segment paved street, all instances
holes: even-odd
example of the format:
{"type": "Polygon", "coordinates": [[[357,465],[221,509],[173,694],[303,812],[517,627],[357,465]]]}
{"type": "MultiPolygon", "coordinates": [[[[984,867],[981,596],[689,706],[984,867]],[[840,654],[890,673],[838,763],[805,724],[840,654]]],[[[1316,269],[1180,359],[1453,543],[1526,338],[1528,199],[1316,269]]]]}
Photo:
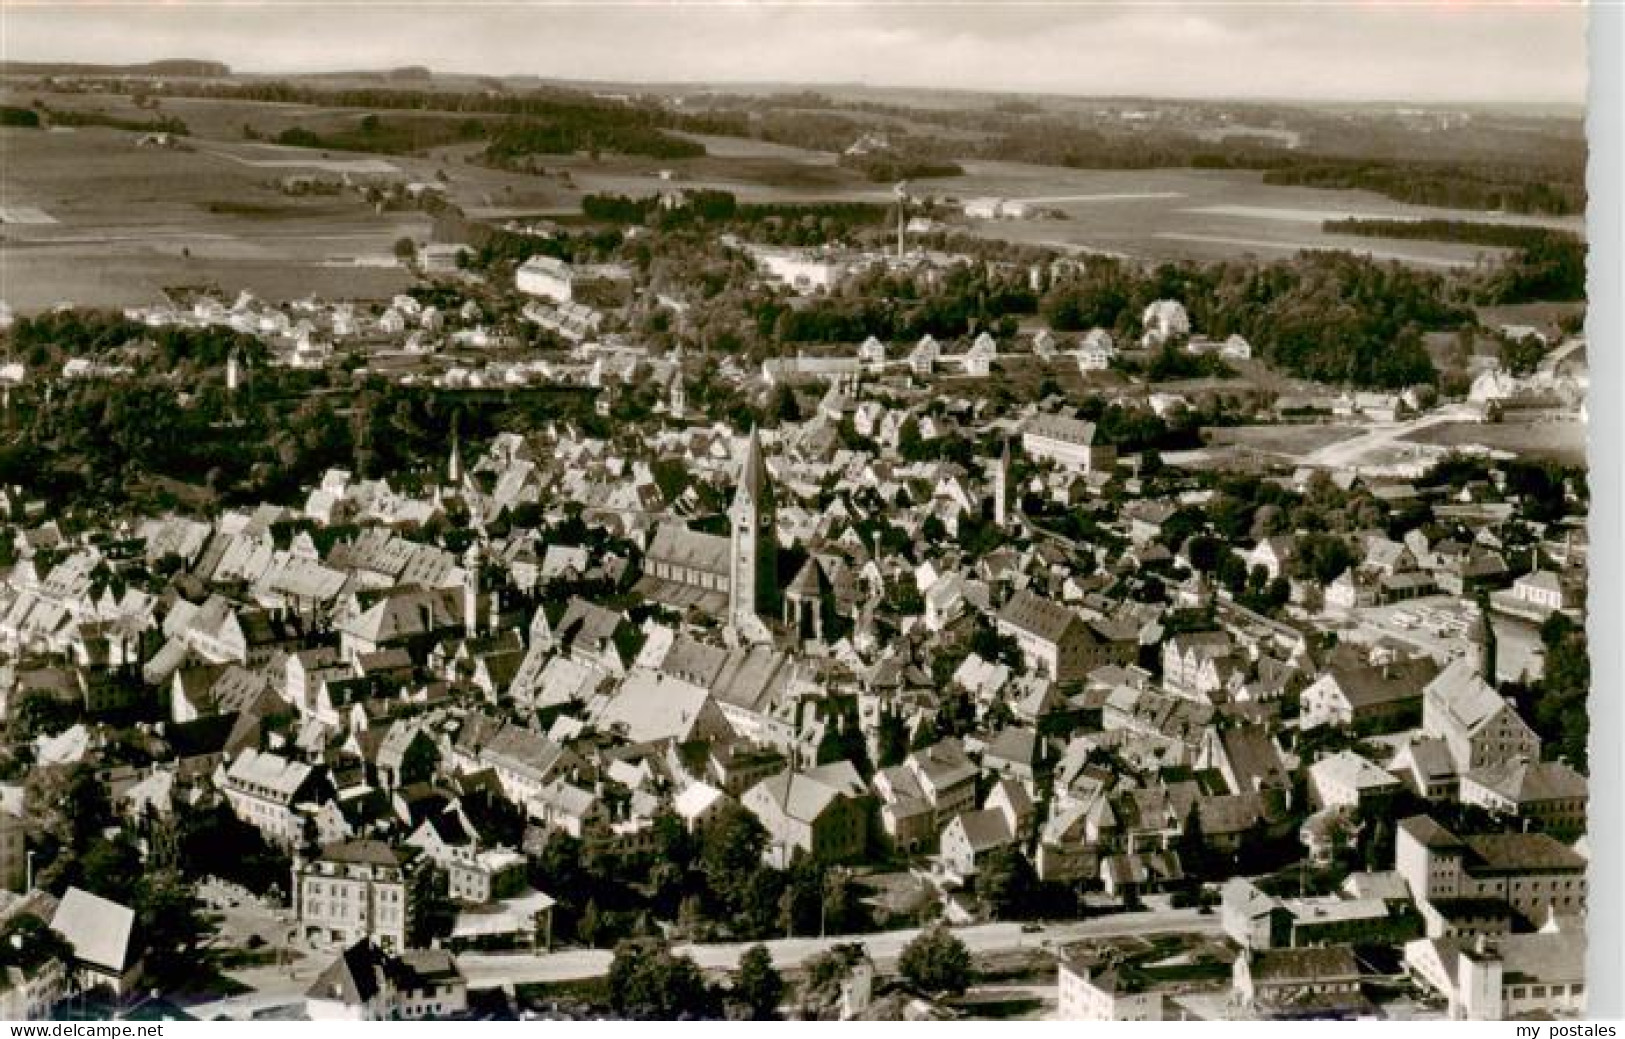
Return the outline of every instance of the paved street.
{"type": "MultiPolygon", "coordinates": [[[[1085,939],[1179,933],[1215,935],[1221,932],[1219,917],[1189,908],[1117,914],[1087,920],[1043,925],[1040,931],[1026,934],[1017,923],[992,923],[954,929],[974,957],[1025,950],[1054,948],[1085,939]]],[[[472,989],[578,980],[606,975],[613,955],[607,950],[572,949],[542,954],[466,954],[457,959],[472,989]]],[[[290,974],[287,969],[258,968],[233,975],[255,991],[234,998],[195,1007],[192,1011],[203,1019],[222,1016],[242,1019],[276,1006],[302,1001],[304,991],[328,960],[318,956],[305,960],[290,974]]],[[[862,942],[880,967],[892,967],[905,946],[919,933],[918,928],[871,934],[773,940],[765,942],[780,970],[797,968],[814,956],[842,942],[862,942]]],[[[678,946],[676,951],[691,956],[705,970],[734,969],[744,951],[755,943],[724,943],[678,946]]]]}

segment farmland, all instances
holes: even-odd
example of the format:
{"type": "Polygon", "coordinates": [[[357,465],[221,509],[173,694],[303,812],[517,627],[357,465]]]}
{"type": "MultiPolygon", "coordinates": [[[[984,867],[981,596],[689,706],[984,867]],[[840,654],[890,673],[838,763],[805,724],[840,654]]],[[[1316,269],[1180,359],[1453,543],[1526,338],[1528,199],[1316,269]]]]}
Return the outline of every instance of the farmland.
{"type": "Polygon", "coordinates": [[[7,201],[44,210],[54,224],[5,225],[0,251],[0,272],[5,300],[22,311],[70,300],[91,305],[126,305],[154,302],[168,285],[213,283],[229,293],[244,288],[276,299],[319,293],[346,296],[375,296],[400,290],[409,278],[388,259],[392,242],[401,235],[424,232],[427,218],[415,213],[375,214],[351,196],[293,199],[271,186],[288,169],[255,167],[206,150],[136,148],[131,135],[116,130],[87,128],[71,132],[5,131],[4,191],[7,201]]]}
{"type": "MultiPolygon", "coordinates": [[[[720,188],[746,201],[779,202],[824,200],[891,202],[891,190],[837,164],[835,154],[737,138],[685,134],[708,152],[703,157],[664,160],[608,155],[537,155],[537,173],[500,171],[478,164],[484,140],[462,140],[436,147],[465,116],[449,113],[383,114],[386,130],[445,121],[449,132],[406,135],[431,145],[415,155],[279,147],[271,142],[296,126],[322,141],[353,139],[366,110],[229,99],[164,97],[156,110],[119,95],[13,94],[0,100],[131,121],[177,118],[191,131],[179,149],[137,149],[134,134],[101,126],[58,131],[3,128],[6,161],[0,175],[7,212],[0,251],[1,296],[23,311],[71,300],[92,305],[125,305],[156,300],[165,285],[211,283],[228,292],[244,288],[275,299],[310,293],[372,298],[400,290],[410,277],[388,260],[393,241],[404,235],[427,239],[430,221],[419,212],[375,211],[354,195],[291,199],[276,189],[276,180],[295,174],[443,181],[451,201],[473,218],[576,214],[584,194],[646,196],[675,187],[720,188]]],[[[1464,265],[1501,250],[1456,243],[1375,239],[1324,233],[1321,221],[1348,216],[1413,219],[1461,214],[1392,202],[1369,192],[1267,186],[1258,171],[1177,169],[1097,171],[993,161],[965,161],[963,176],[919,181],[914,191],[943,200],[987,196],[1027,200],[1064,218],[980,221],[949,215],[950,226],[989,238],[1146,260],[1220,260],[1248,254],[1273,260],[1303,249],[1344,249],[1429,267],[1464,265]]],[[[1506,218],[1576,231],[1579,218],[1506,218]]]]}

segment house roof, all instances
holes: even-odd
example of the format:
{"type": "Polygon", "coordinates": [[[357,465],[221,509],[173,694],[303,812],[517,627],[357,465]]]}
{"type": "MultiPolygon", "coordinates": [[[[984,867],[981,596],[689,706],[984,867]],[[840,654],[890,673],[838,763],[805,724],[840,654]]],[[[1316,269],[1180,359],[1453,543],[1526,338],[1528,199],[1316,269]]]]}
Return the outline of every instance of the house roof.
{"type": "Polygon", "coordinates": [[[841,761],[800,772],[786,771],[757,784],[747,795],[748,801],[765,797],[789,818],[810,823],[822,815],[836,799],[843,797],[863,797],[868,791],[850,762],[841,761]]]}
{"type": "Polygon", "coordinates": [[[330,844],[323,847],[320,856],[323,861],[362,865],[399,867],[411,860],[417,853],[416,849],[398,848],[380,840],[358,840],[330,844]]]}
{"type": "Polygon", "coordinates": [[[272,753],[246,749],[232,763],[227,772],[228,781],[239,786],[255,788],[283,800],[289,800],[297,795],[313,771],[309,765],[280,757],[272,753]]]}
{"type": "Polygon", "coordinates": [[[121,975],[132,960],[134,951],[132,944],[135,916],[134,909],[75,887],[70,887],[63,896],[51,921],[51,928],[59,933],[73,947],[75,956],[80,961],[121,975]]]}
{"type": "Polygon", "coordinates": [[[1070,608],[1023,589],[1015,594],[998,614],[998,619],[1051,643],[1058,643],[1074,628],[1081,629],[1085,627],[1080,615],[1070,608]]]}
{"type": "Polygon", "coordinates": [[[609,698],[600,711],[597,720],[602,727],[624,726],[629,739],[637,743],[668,739],[687,740],[703,710],[710,706],[715,710],[708,691],[700,686],[649,668],[632,668],[613,697],[609,698]]]}
{"type": "Polygon", "coordinates": [[[1361,973],[1358,963],[1351,947],[1346,945],[1332,945],[1320,947],[1259,950],[1253,952],[1249,961],[1250,972],[1255,981],[1282,983],[1307,983],[1357,979],[1361,973]]]}
{"type": "Polygon", "coordinates": [[[975,854],[1013,843],[1016,839],[1005,813],[996,809],[986,808],[959,814],[948,825],[949,829],[957,827],[964,833],[967,842],[975,854]]]}
{"type": "Polygon", "coordinates": [[[1428,816],[1419,815],[1409,817],[1399,822],[1398,828],[1425,847],[1434,850],[1460,850],[1466,846],[1457,836],[1428,816]]]}
{"type": "Polygon", "coordinates": [[[1327,673],[1353,709],[1381,706],[1421,696],[1424,685],[1438,674],[1437,666],[1430,658],[1419,657],[1385,665],[1333,663],[1327,673]]]}
{"type": "Polygon", "coordinates": [[[1518,804],[1555,800],[1574,800],[1587,798],[1588,783],[1586,778],[1564,762],[1554,761],[1539,762],[1520,759],[1473,770],[1466,778],[1518,804]]]}
{"type": "Polygon", "coordinates": [[[1352,751],[1346,749],[1320,759],[1310,769],[1311,775],[1318,781],[1336,783],[1362,791],[1397,786],[1399,781],[1391,774],[1352,751]]]}
{"type": "Polygon", "coordinates": [[[1463,839],[1475,858],[1474,867],[1485,870],[1515,872],[1550,870],[1585,870],[1588,861],[1572,848],[1544,832],[1469,835],[1463,839]]]}
{"type": "Polygon", "coordinates": [[[1496,717],[1502,710],[1509,709],[1507,701],[1482,678],[1476,661],[1468,657],[1460,657],[1453,661],[1426,687],[1425,694],[1429,702],[1440,710],[1447,719],[1469,733],[1476,731],[1496,717]]]}
{"type": "Polygon", "coordinates": [[[1097,428],[1094,423],[1061,415],[1049,414],[1042,414],[1034,417],[1025,425],[1023,433],[1085,446],[1094,445],[1096,438],[1097,428]]]}

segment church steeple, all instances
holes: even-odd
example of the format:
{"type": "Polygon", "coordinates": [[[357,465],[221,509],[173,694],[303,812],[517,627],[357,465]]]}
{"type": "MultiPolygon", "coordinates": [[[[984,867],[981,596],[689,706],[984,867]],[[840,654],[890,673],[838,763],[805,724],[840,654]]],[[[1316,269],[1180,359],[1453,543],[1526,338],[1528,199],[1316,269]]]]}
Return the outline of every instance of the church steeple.
{"type": "Polygon", "coordinates": [[[460,439],[458,423],[454,416],[452,427],[450,456],[448,461],[447,476],[448,486],[455,488],[460,485],[462,477],[462,463],[460,451],[460,439]]]}
{"type": "Polygon", "coordinates": [[[746,442],[733,503],[729,511],[731,526],[730,597],[730,624],[741,629],[757,626],[761,615],[772,616],[777,596],[777,559],[776,504],[758,433],[753,427],[746,442]]]}
{"type": "Polygon", "coordinates": [[[994,524],[1000,528],[1006,528],[1008,520],[1008,477],[1010,465],[1009,441],[1005,440],[1002,447],[1002,452],[995,466],[994,479],[994,524]]]}

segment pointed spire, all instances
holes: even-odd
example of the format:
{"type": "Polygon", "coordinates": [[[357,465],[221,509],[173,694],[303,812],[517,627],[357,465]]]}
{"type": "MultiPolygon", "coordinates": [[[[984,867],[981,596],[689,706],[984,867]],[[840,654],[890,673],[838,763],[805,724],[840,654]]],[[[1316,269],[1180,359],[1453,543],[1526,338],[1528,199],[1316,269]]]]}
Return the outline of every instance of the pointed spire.
{"type": "Polygon", "coordinates": [[[747,495],[753,500],[759,501],[769,479],[757,428],[753,426],[747,440],[745,453],[741,466],[738,481],[738,494],[747,495]]]}

